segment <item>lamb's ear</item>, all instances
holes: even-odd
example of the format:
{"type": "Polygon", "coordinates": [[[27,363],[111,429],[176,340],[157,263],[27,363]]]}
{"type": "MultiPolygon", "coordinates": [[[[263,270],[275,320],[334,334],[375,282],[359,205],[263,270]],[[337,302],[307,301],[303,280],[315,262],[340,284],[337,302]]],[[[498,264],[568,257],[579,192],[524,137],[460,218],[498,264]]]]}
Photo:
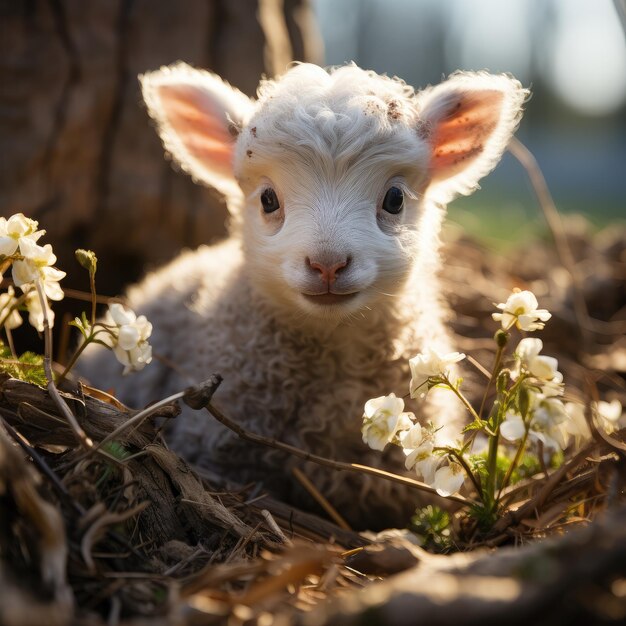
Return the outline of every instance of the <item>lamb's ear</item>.
{"type": "Polygon", "coordinates": [[[232,163],[235,141],[240,130],[251,114],[253,103],[248,97],[222,80],[217,76],[206,71],[193,69],[184,62],[139,76],[143,95],[150,114],[157,123],[159,133],[165,148],[182,168],[196,179],[219,190],[228,197],[240,192],[233,174],[232,163]]]}
{"type": "Polygon", "coordinates": [[[453,74],[447,81],[418,94],[420,109],[420,126],[418,131],[427,141],[431,149],[429,167],[431,182],[430,189],[438,200],[447,202],[459,194],[467,195],[477,189],[479,180],[493,169],[500,159],[521,118],[523,104],[528,94],[518,81],[505,75],[492,75],[485,73],[463,73],[453,74]]]}

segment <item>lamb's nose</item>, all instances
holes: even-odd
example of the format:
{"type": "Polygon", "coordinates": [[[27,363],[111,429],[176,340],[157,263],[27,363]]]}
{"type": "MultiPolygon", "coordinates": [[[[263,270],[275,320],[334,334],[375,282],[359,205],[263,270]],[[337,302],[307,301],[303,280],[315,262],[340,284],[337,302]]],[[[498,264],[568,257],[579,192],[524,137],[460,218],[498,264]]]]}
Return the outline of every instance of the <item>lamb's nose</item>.
{"type": "Polygon", "coordinates": [[[350,257],[347,257],[340,261],[330,264],[318,262],[307,257],[306,261],[311,268],[320,272],[323,281],[330,285],[332,285],[336,279],[338,273],[348,265],[350,261],[350,257]]]}

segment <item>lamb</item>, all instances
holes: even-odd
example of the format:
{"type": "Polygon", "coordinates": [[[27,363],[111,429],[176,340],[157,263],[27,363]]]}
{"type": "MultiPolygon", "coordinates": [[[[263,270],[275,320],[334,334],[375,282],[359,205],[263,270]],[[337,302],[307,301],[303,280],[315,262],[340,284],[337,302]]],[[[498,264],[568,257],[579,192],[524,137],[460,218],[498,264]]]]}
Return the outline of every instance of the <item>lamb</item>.
{"type": "MultiPolygon", "coordinates": [[[[527,91],[511,76],[458,72],[439,85],[416,92],[402,81],[349,65],[328,70],[309,64],[294,65],[279,79],[261,81],[256,102],[208,72],[179,63],[140,77],[144,98],[168,154],[196,180],[224,193],[231,217],[230,237],[220,244],[187,252],[128,291],[129,306],[153,321],[153,349],[162,358],[134,376],[121,378],[118,364],[103,350],[92,350],[82,372],[98,384],[113,387],[122,400],[139,407],[220,372],[224,380],[213,401],[246,428],[327,457],[404,470],[396,449],[381,453],[368,450],[359,434],[364,402],[393,391],[406,397],[409,382],[408,359],[428,346],[444,353],[454,350],[439,284],[439,232],[446,205],[454,196],[474,192],[480,179],[495,167],[518,124],[527,91]]],[[[242,482],[261,480],[270,491],[301,506],[312,506],[289,472],[299,462],[276,450],[248,445],[203,413],[185,409],[169,433],[172,447],[188,459],[242,482]]],[[[308,464],[305,472],[336,508],[356,527],[379,527],[405,521],[415,504],[415,494],[387,481],[333,472],[308,464]]],[[[459,431],[460,407],[447,395],[432,394],[415,412],[439,426],[443,437],[459,431]]]]}

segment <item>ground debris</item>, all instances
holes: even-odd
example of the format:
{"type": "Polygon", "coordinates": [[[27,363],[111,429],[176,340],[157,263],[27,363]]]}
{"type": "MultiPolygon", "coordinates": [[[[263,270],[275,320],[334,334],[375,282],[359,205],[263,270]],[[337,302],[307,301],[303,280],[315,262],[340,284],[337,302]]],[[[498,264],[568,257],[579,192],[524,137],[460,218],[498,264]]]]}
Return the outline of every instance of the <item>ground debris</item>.
{"type": "MultiPolygon", "coordinates": [[[[0,624],[10,626],[58,625],[187,626],[219,624],[302,626],[367,624],[560,623],[579,620],[596,623],[622,623],[626,616],[626,546],[624,498],[626,431],[600,434],[558,470],[510,486],[505,495],[510,508],[489,537],[453,518],[457,540],[447,548],[452,554],[431,555],[405,531],[361,535],[272,499],[260,485],[237,485],[190,465],[169,450],[161,436],[162,425],[180,412],[176,402],[159,408],[147,418],[122,429],[110,442],[106,439],[138,414],[100,391],[86,387],[63,392],[64,399],[95,448],[90,451],[78,446],[74,434],[45,389],[0,374],[0,624]]],[[[492,352],[492,303],[502,301],[513,286],[532,290],[554,316],[542,334],[548,352],[558,358],[571,395],[584,400],[590,383],[607,399],[617,398],[626,406],[625,358],[626,302],[626,233],[618,228],[595,234],[579,221],[569,222],[565,226],[589,311],[584,334],[573,312],[574,286],[549,244],[535,241],[504,259],[464,236],[448,242],[444,280],[451,297],[460,349],[488,369],[492,352]]],[[[219,378],[188,392],[185,399],[205,407],[219,378]]]]}
{"type": "Polygon", "coordinates": [[[285,603],[306,611],[332,590],[348,587],[347,578],[337,571],[344,548],[333,531],[350,547],[368,542],[328,522],[294,510],[261,495],[246,503],[252,487],[224,489],[212,485],[167,448],[160,434],[160,420],[176,416],[177,408],[166,406],[136,427],[121,430],[119,437],[98,449],[98,444],[135,414],[125,407],[100,400],[85,393],[63,393],[81,426],[96,445],[90,452],[78,447],[69,424],[65,423],[45,389],[5,376],[0,382],[0,624],[11,626],[77,623],[92,626],[107,623],[195,624],[218,623],[233,612],[252,616],[285,603]]]}

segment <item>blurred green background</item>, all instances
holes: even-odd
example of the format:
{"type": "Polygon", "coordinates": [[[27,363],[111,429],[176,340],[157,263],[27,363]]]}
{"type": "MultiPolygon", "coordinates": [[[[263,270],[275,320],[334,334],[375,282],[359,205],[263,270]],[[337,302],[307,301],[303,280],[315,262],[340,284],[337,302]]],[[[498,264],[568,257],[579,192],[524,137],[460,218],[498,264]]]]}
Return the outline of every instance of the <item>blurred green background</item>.
{"type": "MultiPolygon", "coordinates": [[[[617,3],[605,0],[317,0],[313,1],[324,43],[326,64],[333,65],[353,60],[362,67],[399,76],[417,88],[436,83],[457,69],[511,73],[533,91],[517,136],[535,154],[561,213],[584,213],[597,227],[626,217],[626,42],[617,3]]],[[[495,171],[481,183],[482,190],[468,198],[460,198],[450,205],[450,218],[497,248],[545,230],[544,222],[523,169],[509,153],[495,171]]]]}

